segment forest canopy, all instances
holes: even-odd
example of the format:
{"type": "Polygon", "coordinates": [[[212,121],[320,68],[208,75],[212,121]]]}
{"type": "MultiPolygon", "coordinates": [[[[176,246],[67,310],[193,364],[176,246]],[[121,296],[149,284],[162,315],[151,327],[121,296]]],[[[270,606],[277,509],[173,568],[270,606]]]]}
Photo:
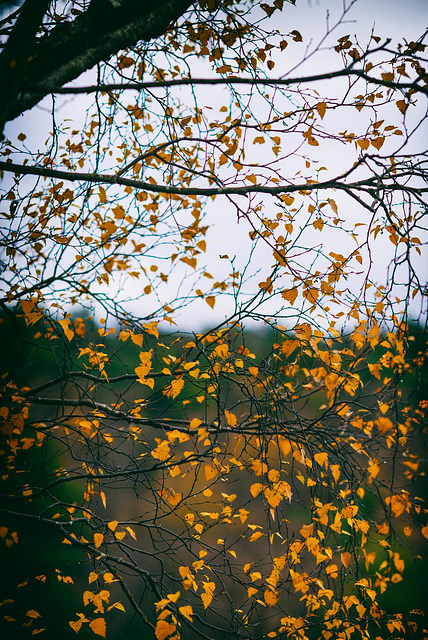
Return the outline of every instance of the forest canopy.
{"type": "Polygon", "coordinates": [[[361,0],[333,2],[319,24],[304,1],[128,0],[27,0],[15,3],[0,2],[0,74],[2,78],[0,188],[0,333],[2,341],[0,424],[0,544],[5,575],[0,583],[0,632],[20,637],[196,639],[395,639],[428,637],[424,591],[428,532],[426,499],[427,373],[427,109],[426,32],[405,24],[385,36],[383,25],[361,20],[361,0]]]}

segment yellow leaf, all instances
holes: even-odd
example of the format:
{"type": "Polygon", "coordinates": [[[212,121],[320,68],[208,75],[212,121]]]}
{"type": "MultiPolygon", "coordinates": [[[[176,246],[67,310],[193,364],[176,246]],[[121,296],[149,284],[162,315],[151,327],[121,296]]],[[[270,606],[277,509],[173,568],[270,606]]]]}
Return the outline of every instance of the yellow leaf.
{"type": "Polygon", "coordinates": [[[101,636],[105,638],[106,636],[106,624],[105,619],[100,617],[93,620],[89,623],[89,625],[93,632],[97,635],[101,636]]]}
{"type": "Polygon", "coordinates": [[[98,576],[98,574],[94,571],[93,571],[89,574],[88,579],[89,584],[97,580],[98,576]]]}
{"type": "Polygon", "coordinates": [[[179,612],[186,618],[190,621],[192,622],[193,620],[192,615],[193,617],[193,611],[192,606],[188,605],[187,605],[179,608],[179,612]]]}
{"type": "Polygon", "coordinates": [[[258,592],[258,589],[253,587],[248,587],[247,591],[247,595],[248,599],[250,598],[258,592]]]}
{"type": "Polygon", "coordinates": [[[212,601],[213,597],[213,595],[209,593],[202,593],[201,595],[201,599],[203,603],[205,609],[209,606],[212,601]]]}
{"type": "Polygon", "coordinates": [[[103,541],[104,537],[104,535],[99,533],[95,533],[93,537],[94,541],[94,546],[98,549],[101,545],[103,541]]]}
{"type": "Polygon", "coordinates": [[[340,465],[330,465],[330,469],[334,478],[335,482],[337,482],[341,474],[340,467],[340,465]]]}
{"type": "Polygon", "coordinates": [[[164,620],[158,620],[156,626],[155,631],[155,635],[158,640],[164,640],[175,632],[176,628],[176,624],[171,624],[164,620]]]}
{"type": "Polygon", "coordinates": [[[168,596],[167,597],[170,602],[172,602],[176,603],[180,595],[180,591],[178,591],[173,594],[168,594],[168,596]]]}
{"type": "Polygon", "coordinates": [[[306,539],[313,535],[314,527],[314,523],[309,524],[311,525],[303,525],[300,530],[300,534],[306,539]]]}
{"type": "Polygon", "coordinates": [[[69,624],[72,629],[73,629],[77,634],[82,626],[83,622],[83,621],[81,618],[80,620],[76,621],[70,621],[69,624]]]}
{"type": "Polygon", "coordinates": [[[314,458],[315,460],[319,466],[327,468],[328,459],[328,455],[327,452],[325,452],[315,453],[314,458]]]}
{"type": "Polygon", "coordinates": [[[21,300],[20,304],[23,312],[24,312],[26,326],[29,327],[33,325],[42,318],[42,313],[36,306],[34,301],[30,300],[21,300]]]}
{"type": "Polygon", "coordinates": [[[182,494],[180,493],[176,493],[174,494],[169,496],[168,498],[168,502],[174,507],[180,502],[182,498],[182,494]]]}
{"type": "Polygon", "coordinates": [[[70,321],[66,319],[58,321],[59,323],[63,329],[64,333],[68,340],[69,341],[73,340],[74,335],[74,331],[70,329],[69,328],[70,321]]]}
{"type": "Polygon", "coordinates": [[[225,410],[225,414],[226,420],[229,426],[234,427],[235,427],[237,423],[237,419],[234,413],[231,412],[227,410],[225,410]]]}
{"type": "Polygon", "coordinates": [[[175,477],[181,473],[181,470],[179,465],[172,466],[169,470],[171,477],[175,477]]]}
{"type": "Polygon", "coordinates": [[[332,578],[337,578],[338,576],[338,568],[336,564],[329,565],[331,566],[326,567],[326,575],[332,578]]]}
{"type": "Polygon", "coordinates": [[[229,349],[228,345],[225,343],[217,346],[214,350],[215,354],[223,359],[226,359],[229,353],[229,349]]]}
{"type": "Polygon", "coordinates": [[[266,604],[270,607],[274,606],[277,604],[279,597],[278,591],[269,589],[264,592],[264,599],[266,604]]]}
{"type": "Polygon", "coordinates": [[[258,495],[259,495],[263,488],[262,484],[258,483],[255,483],[251,485],[250,489],[250,493],[251,493],[253,497],[256,497],[258,495]]]}
{"type": "Polygon", "coordinates": [[[207,482],[214,478],[217,474],[217,469],[215,469],[212,465],[208,464],[206,464],[204,468],[204,470],[205,478],[207,482]]]}
{"type": "Polygon", "coordinates": [[[119,523],[119,522],[115,520],[107,523],[108,528],[113,532],[114,532],[117,527],[117,526],[119,523]]]}
{"type": "Polygon", "coordinates": [[[168,386],[163,389],[163,393],[166,397],[170,397],[174,399],[179,395],[184,386],[184,380],[181,376],[180,378],[173,380],[168,386]]]}
{"type": "Polygon", "coordinates": [[[109,572],[107,572],[103,575],[104,581],[108,584],[109,584],[116,581],[113,574],[109,572]]]}
{"type": "Polygon", "coordinates": [[[259,531],[258,531],[256,532],[255,532],[250,536],[249,541],[251,543],[255,541],[261,537],[262,535],[263,537],[263,533],[259,531]]]}
{"type": "Polygon", "coordinates": [[[342,553],[341,554],[341,560],[343,565],[347,568],[350,566],[351,558],[351,556],[349,552],[344,552],[342,553]]]}
{"type": "Polygon", "coordinates": [[[251,375],[256,378],[257,378],[259,371],[258,367],[249,367],[248,370],[251,375]]]}

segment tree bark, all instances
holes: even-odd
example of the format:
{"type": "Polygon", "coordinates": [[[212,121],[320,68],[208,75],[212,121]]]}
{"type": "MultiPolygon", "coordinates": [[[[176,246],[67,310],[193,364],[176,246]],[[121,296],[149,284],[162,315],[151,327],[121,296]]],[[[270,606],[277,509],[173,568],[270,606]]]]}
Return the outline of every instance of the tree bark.
{"type": "Polygon", "coordinates": [[[171,23],[180,17],[192,5],[192,0],[92,0],[88,9],[73,20],[60,22],[44,35],[37,35],[41,31],[43,18],[50,4],[50,0],[25,0],[0,58],[0,82],[4,92],[0,112],[0,131],[6,122],[12,120],[39,102],[50,91],[44,87],[51,85],[62,86],[100,62],[107,60],[114,54],[141,41],[148,41],[163,34],[171,23]]]}

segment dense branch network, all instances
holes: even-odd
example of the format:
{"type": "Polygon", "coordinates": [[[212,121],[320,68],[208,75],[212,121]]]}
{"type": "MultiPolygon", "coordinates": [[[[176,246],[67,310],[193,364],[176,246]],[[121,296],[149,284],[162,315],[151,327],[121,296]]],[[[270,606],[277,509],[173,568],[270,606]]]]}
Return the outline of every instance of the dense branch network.
{"type": "Polygon", "coordinates": [[[0,541],[11,554],[25,536],[46,543],[50,558],[43,573],[28,557],[22,582],[16,585],[8,568],[0,597],[7,612],[3,622],[37,633],[47,626],[59,638],[65,621],[42,603],[63,597],[67,628],[108,638],[117,616],[124,616],[129,635],[148,634],[157,640],[285,637],[295,640],[412,636],[420,626],[417,604],[399,610],[390,596],[410,571],[410,550],[419,558],[428,535],[427,512],[422,498],[427,427],[426,362],[427,291],[423,265],[426,256],[427,154],[422,142],[427,110],[426,35],[396,44],[372,32],[366,44],[346,33],[355,2],[348,2],[317,43],[307,43],[305,34],[291,27],[293,4],[167,0],[156,4],[139,0],[25,1],[1,19],[0,75],[6,94],[0,118],[6,126],[1,152],[0,321],[5,356],[0,381],[0,541]],[[38,142],[34,113],[42,113],[47,95],[53,98],[45,145],[38,142]],[[84,71],[93,69],[88,84],[72,84],[84,71]],[[327,61],[317,74],[315,61],[323,55],[327,61]]]}

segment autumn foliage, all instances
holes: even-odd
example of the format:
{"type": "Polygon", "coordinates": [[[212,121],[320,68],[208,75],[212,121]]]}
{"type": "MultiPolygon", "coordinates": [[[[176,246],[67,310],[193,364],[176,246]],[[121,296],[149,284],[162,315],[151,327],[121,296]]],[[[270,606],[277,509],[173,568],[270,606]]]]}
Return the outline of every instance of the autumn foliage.
{"type": "Polygon", "coordinates": [[[162,2],[162,22],[156,25],[130,0],[37,4],[36,14],[26,15],[28,1],[2,19],[5,43],[0,65],[10,82],[10,109],[1,111],[6,122],[16,116],[21,92],[23,112],[44,98],[52,113],[43,145],[34,137],[34,110],[6,129],[2,144],[0,330],[3,347],[0,417],[0,542],[7,572],[0,590],[1,629],[14,637],[153,638],[160,640],[289,638],[295,640],[424,638],[427,633],[420,587],[428,536],[425,475],[427,421],[426,280],[426,154],[420,143],[428,90],[424,38],[391,42],[372,32],[367,42],[346,33],[354,3],[346,4],[318,42],[310,40],[307,25],[293,24],[293,3],[236,1],[162,2]],[[98,49],[81,70],[97,65],[84,80],[43,65],[61,41],[70,46],[62,70],[98,49]],[[73,20],[96,41],[90,52],[72,49],[73,20]],[[27,32],[31,21],[33,35],[25,58],[16,54],[13,34],[27,32]],[[102,27],[113,43],[114,12],[127,37],[107,52],[102,27]],[[144,36],[133,40],[124,9],[148,25],[144,36]],[[62,116],[61,96],[76,96],[76,123],[62,116]],[[223,252],[222,242],[233,232],[237,255],[223,252]]]}

